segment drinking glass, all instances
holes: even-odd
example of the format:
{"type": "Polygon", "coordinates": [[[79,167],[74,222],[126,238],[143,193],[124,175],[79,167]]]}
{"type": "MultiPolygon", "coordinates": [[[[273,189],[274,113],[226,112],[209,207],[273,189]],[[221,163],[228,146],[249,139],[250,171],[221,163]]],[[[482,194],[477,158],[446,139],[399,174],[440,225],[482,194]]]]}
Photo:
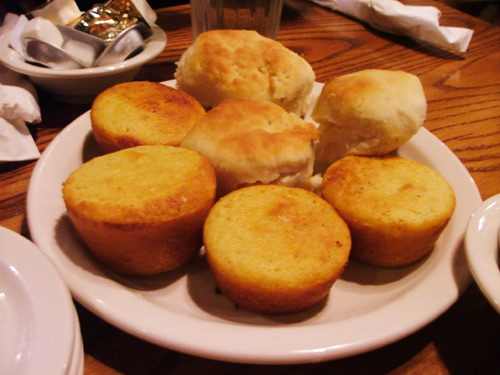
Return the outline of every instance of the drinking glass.
{"type": "Polygon", "coordinates": [[[283,0],[190,0],[192,25],[194,39],[202,32],[215,29],[240,29],[255,30],[264,36],[276,39],[278,32],[283,4],[283,0]]]}

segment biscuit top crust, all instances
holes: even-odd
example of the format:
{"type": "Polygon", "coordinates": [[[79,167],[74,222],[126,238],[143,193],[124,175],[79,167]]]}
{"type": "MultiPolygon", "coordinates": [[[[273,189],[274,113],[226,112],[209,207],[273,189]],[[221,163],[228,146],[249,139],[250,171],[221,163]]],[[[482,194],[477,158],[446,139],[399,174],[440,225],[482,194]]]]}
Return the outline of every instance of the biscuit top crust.
{"type": "Polygon", "coordinates": [[[421,82],[417,76],[403,71],[397,71],[374,69],[369,69],[333,78],[327,83],[319,96],[312,113],[312,118],[320,125],[322,152],[320,159],[328,164],[346,155],[382,155],[393,151],[406,142],[420,129],[426,119],[427,103],[421,82]]]}
{"type": "Polygon", "coordinates": [[[226,159],[225,156],[238,154],[249,159],[261,159],[274,158],[279,159],[310,152],[312,143],[318,136],[318,131],[314,125],[303,120],[295,114],[288,113],[278,106],[269,102],[244,99],[226,99],[219,105],[200,118],[182,143],[183,147],[196,142],[199,147],[214,145],[218,148],[216,153],[212,156],[220,158],[220,162],[226,159]]]}
{"type": "Polygon", "coordinates": [[[138,146],[97,157],[85,163],[72,173],[63,185],[63,194],[68,210],[77,209],[80,215],[109,223],[147,223],[173,219],[187,215],[214,201],[216,185],[214,171],[208,161],[193,151],[177,147],[156,145],[157,146],[138,146]]]}
{"type": "Polygon", "coordinates": [[[175,75],[180,88],[185,90],[197,98],[202,97],[206,100],[202,104],[209,107],[214,107],[225,98],[248,98],[273,101],[288,110],[302,115],[294,106],[297,102],[297,98],[302,98],[309,95],[315,80],[315,75],[311,66],[306,60],[277,41],[262,36],[255,31],[245,30],[214,30],[200,34],[193,44],[184,54],[178,64],[178,69],[175,75]],[[207,94],[203,95],[204,90],[207,94]]]}
{"type": "Polygon", "coordinates": [[[360,224],[365,223],[377,222],[390,226],[417,228],[423,224],[430,225],[437,222],[447,221],[455,209],[455,195],[452,188],[444,177],[429,167],[419,162],[397,156],[377,157],[347,156],[332,164],[323,176],[322,193],[324,198],[332,203],[342,217],[356,218],[360,224]]]}
{"type": "Polygon", "coordinates": [[[314,125],[303,120],[298,116],[292,113],[288,113],[277,105],[270,102],[244,99],[226,99],[219,105],[200,118],[181,144],[182,147],[186,147],[196,151],[207,158],[216,169],[222,173],[229,171],[237,175],[240,180],[249,183],[258,181],[265,183],[272,181],[287,173],[295,173],[309,165],[314,155],[313,142],[318,138],[318,131],[314,125]]]}
{"type": "Polygon", "coordinates": [[[329,121],[340,127],[348,125],[354,116],[358,120],[369,119],[382,122],[393,127],[402,125],[403,131],[409,128],[419,128],[425,120],[427,105],[422,85],[418,77],[407,72],[376,69],[369,69],[333,78],[324,86],[313,113],[313,118],[318,122],[329,121]]]}
{"type": "Polygon", "coordinates": [[[146,144],[162,144],[175,146],[179,144],[198,118],[206,112],[203,106],[193,97],[182,91],[159,83],[146,81],[135,81],[118,84],[107,89],[97,96],[92,105],[91,112],[91,119],[93,127],[99,127],[100,131],[107,133],[109,137],[120,139],[127,144],[126,139],[130,140],[130,146],[136,146],[141,144],[134,144],[136,138],[149,142],[146,144]]]}
{"type": "Polygon", "coordinates": [[[338,276],[348,261],[351,245],[350,232],[345,223],[330,205],[315,194],[304,189],[270,185],[258,185],[237,190],[220,199],[213,207],[205,223],[204,239],[208,255],[215,267],[224,269],[231,274],[236,276],[243,282],[256,283],[264,287],[285,289],[299,286],[319,284],[338,276]]]}

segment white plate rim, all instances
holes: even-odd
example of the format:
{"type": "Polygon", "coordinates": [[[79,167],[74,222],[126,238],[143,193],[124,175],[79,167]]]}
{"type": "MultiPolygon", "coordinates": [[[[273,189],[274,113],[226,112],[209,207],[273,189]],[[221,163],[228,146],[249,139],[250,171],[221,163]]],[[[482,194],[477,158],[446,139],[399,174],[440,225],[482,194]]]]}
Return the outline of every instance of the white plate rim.
{"type": "Polygon", "coordinates": [[[487,299],[496,310],[500,314],[500,273],[498,261],[499,247],[500,213],[500,193],[484,201],[472,214],[466,230],[465,243],[466,254],[471,272],[478,286],[487,299]]]}
{"type": "MultiPolygon", "coordinates": [[[[419,158],[426,164],[432,164],[450,183],[457,193],[457,206],[454,215],[442,236],[447,238],[443,251],[434,251],[426,261],[426,275],[419,278],[414,288],[369,315],[351,316],[340,322],[311,326],[306,324],[279,324],[275,326],[251,325],[202,321],[170,312],[117,284],[111,286],[104,275],[87,275],[83,280],[79,273],[86,270],[67,269],[72,267],[64,253],[53,244],[45,232],[51,230],[50,224],[43,225],[43,210],[47,209],[38,195],[45,184],[54,188],[55,181],[48,181],[51,171],[50,161],[59,159],[61,149],[70,147],[76,138],[88,135],[91,128],[88,111],[68,125],[49,145],[35,167],[28,191],[28,222],[32,237],[38,245],[59,267],[76,300],[98,316],[126,332],[145,340],[177,351],[223,361],[260,364],[285,364],[315,362],[346,357],[376,349],[403,338],[423,327],[439,316],[454,303],[470,282],[470,276],[462,247],[463,236],[467,222],[472,212],[481,202],[480,194],[472,178],[465,167],[446,145],[423,127],[401,150],[419,158]],[[433,302],[422,305],[419,300],[423,296],[433,302]],[[109,288],[113,288],[113,293],[106,292],[109,288]],[[135,309],[139,304],[141,311],[135,309]],[[145,313],[148,318],[142,320],[145,313]],[[213,339],[220,336],[220,340],[213,339]]],[[[315,95],[319,95],[322,85],[318,82],[315,86],[315,95]]],[[[174,80],[165,83],[175,87],[174,80]]]]}
{"type": "Polygon", "coordinates": [[[76,340],[79,333],[75,331],[75,327],[78,323],[70,293],[59,272],[46,255],[33,243],[12,230],[0,226],[0,260],[9,264],[9,268],[15,273],[26,289],[30,304],[34,311],[33,321],[29,326],[33,328],[29,336],[29,342],[25,343],[28,353],[27,364],[23,364],[23,373],[36,374],[46,373],[63,375],[67,373],[75,351],[76,340]]]}

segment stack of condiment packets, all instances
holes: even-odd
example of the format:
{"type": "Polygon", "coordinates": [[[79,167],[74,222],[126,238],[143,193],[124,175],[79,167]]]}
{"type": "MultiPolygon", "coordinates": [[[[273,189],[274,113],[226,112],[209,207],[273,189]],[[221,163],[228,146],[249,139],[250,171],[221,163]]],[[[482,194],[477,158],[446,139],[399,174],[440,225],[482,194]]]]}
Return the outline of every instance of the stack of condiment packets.
{"type": "Polygon", "coordinates": [[[102,4],[98,3],[85,12],[81,12],[74,0],[54,0],[35,10],[25,15],[21,15],[10,36],[10,45],[28,62],[54,69],[75,69],[105,66],[125,60],[144,50],[145,42],[152,34],[152,27],[156,20],[156,14],[145,0],[110,0],[102,4]]]}

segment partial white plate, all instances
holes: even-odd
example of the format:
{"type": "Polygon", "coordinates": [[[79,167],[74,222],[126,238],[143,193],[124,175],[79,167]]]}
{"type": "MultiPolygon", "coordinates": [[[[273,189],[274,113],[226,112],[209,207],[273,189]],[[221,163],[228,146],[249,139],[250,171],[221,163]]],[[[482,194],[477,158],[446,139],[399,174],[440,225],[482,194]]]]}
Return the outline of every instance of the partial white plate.
{"type": "Polygon", "coordinates": [[[75,315],[74,333],[74,337],[73,352],[70,360],[67,367],[67,375],[83,375],[84,371],[84,353],[83,340],[82,340],[80,324],[76,310],[73,305],[74,316],[75,315]]]}
{"type": "Polygon", "coordinates": [[[83,356],[83,347],[77,343],[81,340],[78,322],[70,293],[59,272],[50,261],[31,241],[8,229],[0,227],[0,374],[31,374],[74,375],[82,373],[71,370],[74,358],[83,356]]]}
{"type": "Polygon", "coordinates": [[[479,287],[494,308],[500,313],[500,280],[499,257],[500,204],[500,194],[489,198],[485,201],[476,209],[471,217],[467,227],[465,244],[467,259],[473,276],[479,287]]]}
{"type": "MultiPolygon", "coordinates": [[[[76,299],[94,313],[122,330],[150,342],[178,351],[219,360],[248,363],[273,364],[316,362],[354,355],[378,348],[398,340],[418,330],[439,316],[452,305],[471,280],[463,249],[463,236],[469,217],[481,201],[478,190],[467,170],[450,150],[424,128],[399,150],[402,156],[420,161],[434,168],[448,180],[456,192],[457,206],[451,221],[437,242],[434,251],[423,260],[411,266],[393,270],[365,266],[353,261],[332,288],[329,299],[323,304],[304,313],[283,317],[270,317],[236,309],[224,296],[218,294],[203,257],[176,271],[150,278],[123,278],[110,273],[89,255],[69,221],[61,195],[62,184],[71,172],[98,152],[92,136],[89,111],[66,127],[47,148],[38,162],[33,174],[28,193],[28,220],[33,240],[57,265],[76,299]]],[[[318,96],[323,85],[316,83],[313,95],[318,96]]],[[[172,87],[175,82],[167,81],[172,87]]]]}

